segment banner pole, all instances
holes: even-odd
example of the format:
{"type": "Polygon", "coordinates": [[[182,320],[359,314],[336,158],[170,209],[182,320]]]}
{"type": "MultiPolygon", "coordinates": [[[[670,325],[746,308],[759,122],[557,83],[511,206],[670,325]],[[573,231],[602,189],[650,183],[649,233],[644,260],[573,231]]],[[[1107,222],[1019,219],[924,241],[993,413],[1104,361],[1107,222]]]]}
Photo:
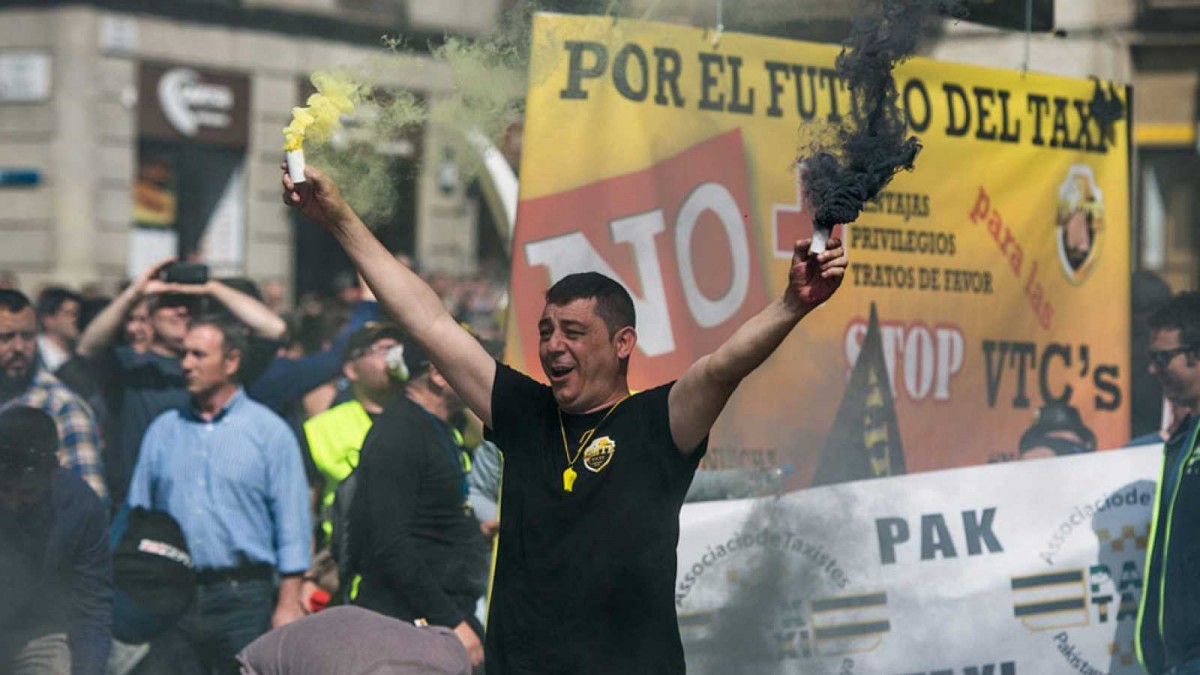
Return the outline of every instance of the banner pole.
{"type": "Polygon", "coordinates": [[[714,49],[718,47],[724,29],[723,20],[723,0],[716,0],[716,24],[712,44],[714,49]]]}
{"type": "Polygon", "coordinates": [[[1032,24],[1033,8],[1033,0],[1026,0],[1026,5],[1025,20],[1026,18],[1025,29],[1024,60],[1022,69],[1024,73],[1029,72],[1031,47],[1032,24]]]}

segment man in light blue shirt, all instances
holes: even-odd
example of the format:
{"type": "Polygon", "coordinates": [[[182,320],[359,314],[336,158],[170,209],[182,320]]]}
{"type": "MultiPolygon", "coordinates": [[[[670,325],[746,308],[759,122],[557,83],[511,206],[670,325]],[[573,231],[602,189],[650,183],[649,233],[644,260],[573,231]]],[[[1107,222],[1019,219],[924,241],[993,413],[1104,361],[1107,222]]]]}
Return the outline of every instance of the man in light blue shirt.
{"type": "Polygon", "coordinates": [[[165,412],[153,421],[144,437],[129,494],[129,505],[168,512],[181,524],[197,571],[197,595],[192,609],[153,647],[149,663],[161,662],[165,673],[238,673],[235,654],[265,632],[305,615],[300,600],[301,575],[309,568],[312,532],[307,483],[297,439],[285,422],[266,407],[248,398],[237,381],[248,338],[245,328],[226,319],[193,320],[185,338],[182,367],[191,405],[165,412]]]}

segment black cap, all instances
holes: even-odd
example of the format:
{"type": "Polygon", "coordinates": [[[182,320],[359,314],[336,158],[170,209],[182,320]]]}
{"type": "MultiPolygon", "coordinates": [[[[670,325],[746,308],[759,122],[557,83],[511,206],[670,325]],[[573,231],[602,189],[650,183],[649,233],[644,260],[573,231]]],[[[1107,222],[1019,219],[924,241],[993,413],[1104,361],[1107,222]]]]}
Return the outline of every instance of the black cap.
{"type": "Polygon", "coordinates": [[[148,641],[172,625],[190,606],[195,595],[196,580],[190,553],[182,530],[173,517],[164,512],[133,508],[113,525],[114,535],[120,537],[113,553],[113,575],[116,592],[114,599],[114,636],[121,641],[136,644],[148,641]]]}
{"type": "Polygon", "coordinates": [[[1083,452],[1093,452],[1096,448],[1096,436],[1083,422],[1079,412],[1075,407],[1063,402],[1052,401],[1047,403],[1037,411],[1034,424],[1021,436],[1019,447],[1021,452],[1040,445],[1052,448],[1057,455],[1075,454],[1083,452]],[[1048,435],[1058,431],[1065,431],[1073,433],[1081,439],[1080,443],[1048,435]]]}
{"type": "Polygon", "coordinates": [[[343,362],[347,362],[359,357],[381,339],[390,338],[400,342],[404,342],[404,333],[399,327],[389,322],[372,321],[365,324],[353,332],[348,338],[346,347],[343,353],[343,362]]]}

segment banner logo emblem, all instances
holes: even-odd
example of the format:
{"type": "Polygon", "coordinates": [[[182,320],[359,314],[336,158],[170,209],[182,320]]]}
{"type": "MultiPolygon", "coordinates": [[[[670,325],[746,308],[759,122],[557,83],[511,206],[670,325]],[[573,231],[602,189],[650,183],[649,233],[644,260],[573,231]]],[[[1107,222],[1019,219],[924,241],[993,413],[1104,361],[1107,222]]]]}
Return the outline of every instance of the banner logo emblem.
{"type": "Polygon", "coordinates": [[[1105,208],[1102,193],[1097,183],[1092,167],[1084,164],[1074,164],[1069,170],[1059,189],[1055,229],[1056,233],[1056,247],[1062,268],[1068,280],[1075,284],[1083,283],[1098,256],[1105,225],[1105,208]]]}

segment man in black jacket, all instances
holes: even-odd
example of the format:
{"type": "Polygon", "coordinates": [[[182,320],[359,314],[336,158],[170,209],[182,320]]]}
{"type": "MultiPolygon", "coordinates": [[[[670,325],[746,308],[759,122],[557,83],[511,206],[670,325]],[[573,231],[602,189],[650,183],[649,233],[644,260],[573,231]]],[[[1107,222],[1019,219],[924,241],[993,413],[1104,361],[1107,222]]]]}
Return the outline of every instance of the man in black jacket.
{"type": "Polygon", "coordinates": [[[404,362],[409,374],[404,395],[384,409],[365,440],[356,474],[356,490],[350,510],[350,558],[361,578],[354,604],[402,620],[452,628],[476,667],[483,660],[482,629],[473,612],[486,584],[486,547],[478,524],[467,506],[469,460],[458,431],[448,422],[465,404],[419,347],[405,344],[404,362]]]}
{"type": "Polygon", "coordinates": [[[0,577],[5,585],[0,611],[0,673],[103,674],[111,646],[112,576],[104,507],[97,496],[73,472],[59,467],[56,457],[58,438],[54,421],[45,412],[17,405],[0,412],[0,577]]]}
{"type": "Polygon", "coordinates": [[[1200,591],[1197,587],[1200,574],[1200,530],[1193,527],[1195,514],[1200,505],[1200,417],[1195,412],[1200,409],[1200,293],[1181,293],[1149,318],[1150,336],[1149,347],[1150,371],[1160,381],[1165,396],[1175,409],[1189,414],[1175,422],[1171,436],[1166,443],[1145,570],[1142,600],[1137,619],[1137,654],[1144,668],[1152,675],[1200,675],[1200,591]]]}

